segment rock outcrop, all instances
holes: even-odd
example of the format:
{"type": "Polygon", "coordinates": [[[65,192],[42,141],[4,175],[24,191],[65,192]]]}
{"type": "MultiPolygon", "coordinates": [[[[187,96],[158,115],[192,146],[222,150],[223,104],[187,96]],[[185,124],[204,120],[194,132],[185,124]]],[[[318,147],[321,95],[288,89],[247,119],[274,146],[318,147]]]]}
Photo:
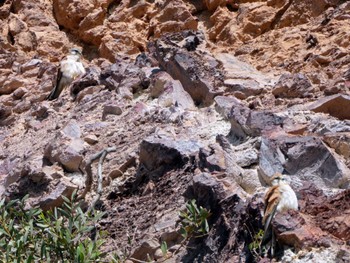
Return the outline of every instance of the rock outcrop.
{"type": "MultiPolygon", "coordinates": [[[[75,189],[81,194],[86,184],[86,164],[93,155],[111,146],[117,150],[109,153],[103,164],[103,194],[96,208],[107,212],[98,227],[108,232],[104,246],[105,251],[114,251],[133,262],[164,259],[161,249],[162,242],[168,243],[167,262],[265,262],[269,260],[254,247],[262,227],[263,196],[271,176],[276,172],[285,173],[297,195],[300,209],[277,214],[273,222],[278,244],[278,260],[285,262],[307,262],[311,257],[317,261],[348,262],[350,255],[349,209],[350,169],[350,76],[349,31],[350,2],[337,0],[305,1],[278,0],[262,1],[199,0],[195,1],[174,0],[68,1],[25,0],[19,1],[4,0],[0,2],[0,195],[9,199],[20,198],[29,193],[28,205],[50,209],[61,204],[63,195],[69,197],[75,189]],[[76,80],[55,101],[45,101],[56,81],[58,63],[73,45],[83,48],[83,62],[88,72],[76,80]],[[179,212],[191,198],[210,211],[209,234],[184,241],[179,231],[179,212]]],[[[94,185],[85,198],[89,203],[95,194],[94,185]]],[[[94,180],[97,172],[94,163],[92,169],[94,180]]]]}

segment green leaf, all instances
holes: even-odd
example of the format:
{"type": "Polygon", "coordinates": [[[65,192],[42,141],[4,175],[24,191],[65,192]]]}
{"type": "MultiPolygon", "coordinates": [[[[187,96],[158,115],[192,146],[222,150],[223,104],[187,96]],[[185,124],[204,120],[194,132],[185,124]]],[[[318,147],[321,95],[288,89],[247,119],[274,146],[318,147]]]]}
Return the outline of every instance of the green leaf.
{"type": "Polygon", "coordinates": [[[50,226],[48,224],[36,223],[36,227],[37,226],[44,229],[48,228],[50,226]]]}
{"type": "Polygon", "coordinates": [[[161,244],[161,248],[160,246],[163,256],[165,257],[167,254],[167,249],[168,251],[167,244],[164,240],[161,244]]]}

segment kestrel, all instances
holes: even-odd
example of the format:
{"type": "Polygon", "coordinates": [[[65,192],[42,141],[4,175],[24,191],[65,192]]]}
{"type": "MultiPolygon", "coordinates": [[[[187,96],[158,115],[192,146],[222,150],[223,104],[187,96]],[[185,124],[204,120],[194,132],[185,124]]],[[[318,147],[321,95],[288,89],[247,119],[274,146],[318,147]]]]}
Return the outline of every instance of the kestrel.
{"type": "Polygon", "coordinates": [[[52,90],[47,99],[49,100],[53,100],[59,97],[59,96],[65,87],[69,86],[73,81],[73,80],[82,75],[86,73],[85,69],[82,63],[80,62],[81,52],[78,48],[72,48],[66,58],[60,62],[60,67],[58,71],[57,82],[55,88],[52,90]]]}
{"type": "Polygon", "coordinates": [[[272,185],[267,192],[264,199],[265,203],[264,218],[263,216],[264,234],[261,242],[261,246],[263,246],[269,242],[272,238],[271,253],[273,256],[274,244],[274,234],[271,225],[272,220],[274,216],[277,212],[282,212],[286,211],[290,209],[294,210],[298,210],[298,202],[297,197],[294,191],[288,184],[286,180],[282,174],[276,173],[271,179],[271,183],[272,185]]]}

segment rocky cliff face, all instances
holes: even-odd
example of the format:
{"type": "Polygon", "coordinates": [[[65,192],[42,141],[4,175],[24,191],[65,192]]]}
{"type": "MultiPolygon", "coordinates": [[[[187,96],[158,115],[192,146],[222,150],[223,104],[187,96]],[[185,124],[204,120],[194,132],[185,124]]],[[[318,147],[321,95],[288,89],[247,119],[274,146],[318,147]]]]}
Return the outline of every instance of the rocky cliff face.
{"type": "MultiPolygon", "coordinates": [[[[248,248],[260,228],[263,208],[262,198],[270,177],[276,172],[286,173],[299,201],[299,211],[278,214],[273,222],[279,244],[286,246],[279,260],[286,262],[340,262],[350,262],[350,58],[349,50],[350,28],[350,2],[337,0],[301,1],[297,0],[240,1],[220,0],[116,0],[95,1],[41,0],[0,0],[0,194],[12,199],[30,193],[29,203],[48,209],[62,202],[61,195],[68,196],[76,189],[84,191],[87,165],[91,156],[109,147],[115,147],[116,151],[108,154],[103,165],[104,186],[103,195],[97,207],[107,212],[107,217],[102,220],[100,228],[108,230],[105,251],[128,251],[129,257],[139,260],[158,258],[160,242],[166,241],[170,252],[178,252],[165,262],[252,262],[256,259],[248,248]],[[209,235],[189,242],[188,247],[180,247],[181,237],[177,231],[178,214],[188,199],[196,199],[201,206],[211,210],[209,235]],[[76,81],[55,101],[45,101],[55,84],[58,62],[73,45],[83,48],[83,62],[87,70],[86,75],[76,81]]],[[[86,196],[87,203],[94,198],[96,190],[95,184],[86,196]]],[[[96,168],[93,164],[93,176],[96,181],[96,168]]]]}

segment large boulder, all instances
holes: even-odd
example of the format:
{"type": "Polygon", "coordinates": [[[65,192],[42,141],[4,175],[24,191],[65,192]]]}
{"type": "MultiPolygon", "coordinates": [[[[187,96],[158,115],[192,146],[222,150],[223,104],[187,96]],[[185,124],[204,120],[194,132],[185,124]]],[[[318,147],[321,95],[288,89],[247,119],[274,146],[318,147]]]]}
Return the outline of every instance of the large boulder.
{"type": "Polygon", "coordinates": [[[280,133],[270,137],[263,137],[260,150],[259,173],[266,182],[269,182],[269,178],[276,172],[281,172],[289,175],[295,179],[294,183],[299,180],[304,181],[312,181],[322,188],[323,187],[343,188],[348,187],[350,180],[350,172],[340,157],[328,147],[323,142],[320,138],[311,136],[292,136],[280,133]]]}
{"type": "Polygon", "coordinates": [[[194,51],[203,40],[203,35],[189,31],[185,31],[183,32],[166,36],[156,41],[155,56],[163,69],[167,72],[175,79],[180,81],[184,88],[191,96],[194,101],[198,104],[209,105],[213,103],[213,98],[217,95],[223,93],[222,84],[222,75],[220,63],[210,55],[206,53],[200,54],[194,51]]]}

